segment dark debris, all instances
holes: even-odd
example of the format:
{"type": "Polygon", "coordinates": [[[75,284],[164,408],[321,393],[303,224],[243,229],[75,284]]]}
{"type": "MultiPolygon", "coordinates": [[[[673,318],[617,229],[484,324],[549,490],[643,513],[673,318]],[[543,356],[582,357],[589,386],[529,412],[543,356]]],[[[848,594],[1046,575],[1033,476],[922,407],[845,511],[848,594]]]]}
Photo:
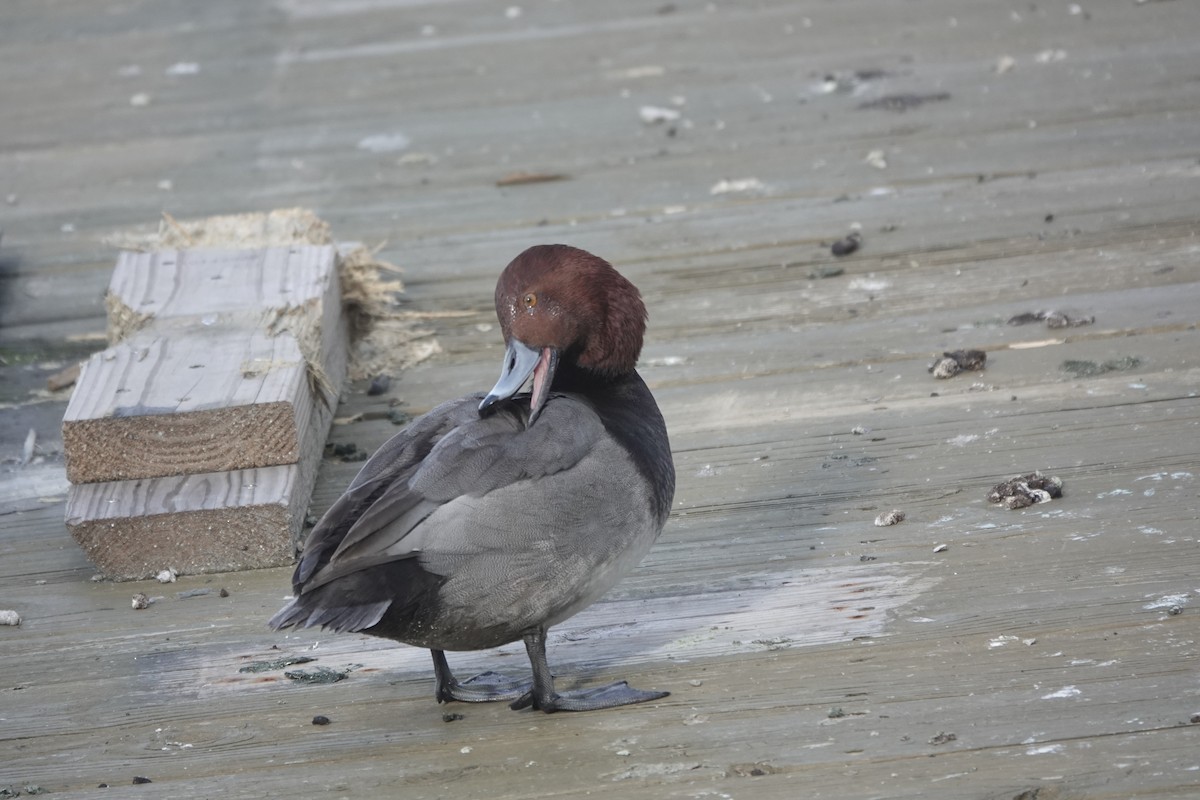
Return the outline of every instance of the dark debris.
{"type": "Polygon", "coordinates": [[[754,762],[756,763],[733,764],[726,770],[725,777],[759,777],[778,773],[782,771],[780,768],[766,762],[754,762]]]}
{"type": "Polygon", "coordinates": [[[312,670],[298,670],[285,672],[284,676],[289,679],[303,684],[329,684],[338,682],[346,678],[358,665],[354,665],[338,669],[322,666],[317,667],[312,670]]]}
{"type": "Polygon", "coordinates": [[[907,93],[901,94],[887,95],[874,100],[861,103],[857,108],[867,110],[881,110],[898,113],[902,113],[929,103],[948,101],[951,97],[950,93],[946,92],[923,94],[907,93]]]}
{"type": "Polygon", "coordinates": [[[839,276],[845,273],[844,268],[840,266],[828,265],[824,265],[815,268],[809,272],[807,276],[810,280],[825,279],[839,276]]]}
{"type": "Polygon", "coordinates": [[[1060,368],[1078,378],[1099,376],[1112,371],[1126,371],[1138,367],[1141,363],[1141,359],[1131,356],[1127,356],[1119,359],[1113,359],[1100,363],[1088,360],[1067,360],[1063,361],[1060,368]]]}
{"type": "Polygon", "coordinates": [[[935,378],[946,379],[954,376],[963,371],[981,371],[985,368],[987,353],[981,350],[959,350],[944,352],[942,356],[933,362],[928,370],[935,378]]]}
{"type": "Polygon", "coordinates": [[[282,669],[291,666],[313,662],[316,658],[305,656],[291,656],[269,661],[256,661],[240,668],[238,673],[258,673],[262,672],[282,669]]]}
{"type": "Polygon", "coordinates": [[[345,463],[364,461],[371,455],[368,452],[359,448],[357,444],[352,442],[342,443],[334,443],[330,442],[325,445],[325,456],[336,458],[345,463]]]}
{"type": "Polygon", "coordinates": [[[834,242],[830,247],[832,255],[839,257],[849,255],[858,250],[862,242],[861,234],[857,232],[853,232],[834,242]]]}
{"type": "Polygon", "coordinates": [[[1044,322],[1047,328],[1054,329],[1085,326],[1095,323],[1095,315],[1085,315],[1059,310],[1040,310],[1042,311],[1026,312],[1014,316],[1007,320],[1007,325],[1017,326],[1040,322],[1044,322]]]}
{"type": "Polygon", "coordinates": [[[1015,476],[999,484],[991,490],[987,498],[990,503],[1002,505],[1010,509],[1020,509],[1036,504],[1043,503],[1062,496],[1063,481],[1059,478],[1043,476],[1039,470],[1028,474],[1015,476]]]}

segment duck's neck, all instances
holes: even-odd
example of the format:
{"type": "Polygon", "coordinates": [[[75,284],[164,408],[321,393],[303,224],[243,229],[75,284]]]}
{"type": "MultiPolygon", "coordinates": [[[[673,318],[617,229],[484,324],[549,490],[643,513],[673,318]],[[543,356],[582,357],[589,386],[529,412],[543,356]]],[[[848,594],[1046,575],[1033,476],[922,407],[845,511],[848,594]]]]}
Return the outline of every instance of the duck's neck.
{"type": "Polygon", "coordinates": [[[551,391],[568,392],[583,395],[591,402],[607,431],[630,455],[639,470],[653,488],[654,511],[660,522],[665,521],[672,504],[675,485],[675,473],[664,419],[649,389],[635,370],[616,377],[604,376],[569,363],[559,365],[551,391]]]}

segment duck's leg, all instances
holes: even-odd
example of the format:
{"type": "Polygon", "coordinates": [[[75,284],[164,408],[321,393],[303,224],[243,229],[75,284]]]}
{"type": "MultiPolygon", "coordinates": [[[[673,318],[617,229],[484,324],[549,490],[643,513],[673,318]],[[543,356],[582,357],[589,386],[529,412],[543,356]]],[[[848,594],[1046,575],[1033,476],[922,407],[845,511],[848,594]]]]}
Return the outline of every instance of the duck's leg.
{"type": "Polygon", "coordinates": [[[533,673],[533,684],[531,690],[510,704],[514,710],[531,707],[550,713],[557,711],[583,711],[596,710],[660,699],[670,694],[664,691],[645,691],[632,688],[624,680],[599,687],[557,693],[554,688],[554,679],[547,662],[545,646],[546,628],[537,628],[523,636],[533,673]]]}
{"type": "Polygon", "coordinates": [[[472,702],[510,701],[522,697],[530,691],[531,681],[512,680],[499,673],[489,671],[460,682],[453,676],[443,650],[430,650],[433,658],[436,680],[436,699],[440,704],[453,701],[472,702]]]}

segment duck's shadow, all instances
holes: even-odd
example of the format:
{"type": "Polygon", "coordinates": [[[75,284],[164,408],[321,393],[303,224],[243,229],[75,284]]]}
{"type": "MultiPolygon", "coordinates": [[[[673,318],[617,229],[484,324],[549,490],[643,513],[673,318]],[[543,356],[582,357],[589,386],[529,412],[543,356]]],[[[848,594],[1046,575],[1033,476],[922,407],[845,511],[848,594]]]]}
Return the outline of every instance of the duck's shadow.
{"type": "MultiPolygon", "coordinates": [[[[864,564],[855,566],[785,570],[737,576],[737,584],[695,593],[660,593],[603,600],[551,630],[548,645],[549,661],[565,687],[611,678],[630,665],[679,664],[695,660],[830,643],[880,635],[890,613],[928,587],[929,579],[902,574],[893,564],[886,567],[864,564]]],[[[285,651],[304,652],[332,666],[353,662],[359,675],[373,675],[390,683],[433,679],[429,651],[364,636],[332,635],[303,631],[287,635],[291,647],[279,643],[285,651]]],[[[463,676],[490,669],[519,678],[529,673],[523,645],[515,643],[496,649],[448,654],[453,669],[463,676]]]]}

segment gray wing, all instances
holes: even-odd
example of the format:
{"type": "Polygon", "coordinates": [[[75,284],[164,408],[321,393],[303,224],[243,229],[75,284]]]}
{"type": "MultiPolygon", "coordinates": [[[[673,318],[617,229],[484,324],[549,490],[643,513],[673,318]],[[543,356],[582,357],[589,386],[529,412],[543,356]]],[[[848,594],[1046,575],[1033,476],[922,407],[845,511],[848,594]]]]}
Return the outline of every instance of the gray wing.
{"type": "Polygon", "coordinates": [[[421,524],[443,505],[463,496],[479,497],[522,480],[532,480],[569,469],[587,455],[605,433],[600,419],[586,402],[567,394],[553,397],[534,426],[526,429],[527,403],[511,402],[500,405],[490,416],[478,417],[479,394],[440,405],[383,445],[362,469],[343,496],[329,510],[311,534],[294,580],[297,593],[307,592],[353,572],[415,555],[425,543],[437,540],[439,531],[421,524]]]}
{"type": "Polygon", "coordinates": [[[293,574],[293,586],[298,596],[304,590],[317,570],[327,564],[356,522],[393,484],[406,482],[420,465],[421,461],[459,420],[466,419],[465,412],[479,403],[472,395],[440,405],[416,420],[381,446],[363,466],[345,491],[327,511],[307,537],[300,560],[293,574]]]}

